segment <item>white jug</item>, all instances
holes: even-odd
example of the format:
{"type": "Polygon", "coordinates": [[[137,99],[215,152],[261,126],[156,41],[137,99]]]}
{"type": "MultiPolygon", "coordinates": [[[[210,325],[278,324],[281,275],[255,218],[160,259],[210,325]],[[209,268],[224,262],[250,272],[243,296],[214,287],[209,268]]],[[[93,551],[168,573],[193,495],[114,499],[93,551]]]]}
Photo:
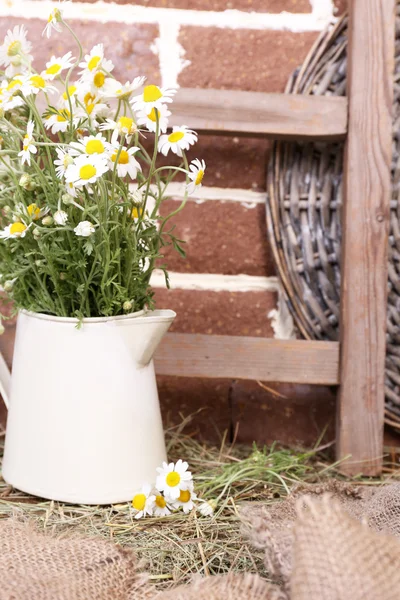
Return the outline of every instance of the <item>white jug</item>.
{"type": "Polygon", "coordinates": [[[77,320],[21,311],[18,317],[11,383],[9,390],[10,375],[3,360],[0,366],[1,391],[9,409],[2,474],[6,482],[21,490],[40,497],[73,503],[90,504],[107,504],[129,501],[144,482],[154,483],[157,468],[167,458],[152,356],[176,315],[168,309],[109,318],[87,318],[78,329],[77,320]]]}

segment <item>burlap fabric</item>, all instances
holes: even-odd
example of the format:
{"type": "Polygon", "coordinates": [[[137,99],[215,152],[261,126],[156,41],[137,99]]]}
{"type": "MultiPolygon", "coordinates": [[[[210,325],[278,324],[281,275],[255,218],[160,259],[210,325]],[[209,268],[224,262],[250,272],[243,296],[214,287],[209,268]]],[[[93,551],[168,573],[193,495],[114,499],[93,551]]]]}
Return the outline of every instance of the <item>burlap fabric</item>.
{"type": "Polygon", "coordinates": [[[136,561],[132,552],[109,542],[93,538],[71,537],[57,538],[37,532],[30,524],[8,519],[0,523],[0,600],[136,600],[148,598],[154,594],[154,589],[147,585],[145,577],[137,573],[136,561]]]}
{"type": "Polygon", "coordinates": [[[373,489],[333,481],[326,485],[314,486],[298,486],[288,499],[271,507],[249,507],[243,510],[246,526],[246,534],[254,545],[265,550],[265,564],[289,600],[392,600],[400,598],[400,494],[400,483],[373,489]]]}

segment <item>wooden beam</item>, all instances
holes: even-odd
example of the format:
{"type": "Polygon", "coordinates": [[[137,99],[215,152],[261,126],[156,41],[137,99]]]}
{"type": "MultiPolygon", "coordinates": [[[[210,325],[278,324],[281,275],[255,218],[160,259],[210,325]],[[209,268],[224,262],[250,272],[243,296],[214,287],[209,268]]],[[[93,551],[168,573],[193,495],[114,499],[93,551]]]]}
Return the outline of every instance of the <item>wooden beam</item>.
{"type": "Polygon", "coordinates": [[[294,95],[288,94],[274,94],[240,91],[232,91],[209,89],[179,89],[174,103],[170,125],[186,125],[200,133],[210,133],[220,135],[233,134],[237,136],[262,137],[268,136],[275,139],[344,139],[347,129],[347,99],[343,97],[294,95]]]}
{"type": "Polygon", "coordinates": [[[183,334],[170,333],[165,336],[155,356],[155,365],[157,374],[190,377],[245,379],[265,381],[334,385],[338,384],[339,346],[338,342],[330,342],[295,340],[281,340],[260,338],[211,335],[183,334]]]}
{"type": "Polygon", "coordinates": [[[348,474],[362,473],[376,476],[381,471],[383,443],[384,399],[384,369],[386,340],[387,258],[390,200],[391,196],[392,110],[395,19],[395,0],[354,0],[350,3],[349,22],[348,71],[349,125],[344,169],[345,183],[343,236],[342,243],[341,330],[341,383],[338,406],[338,438],[337,453],[339,459],[352,455],[341,467],[348,474]]]}

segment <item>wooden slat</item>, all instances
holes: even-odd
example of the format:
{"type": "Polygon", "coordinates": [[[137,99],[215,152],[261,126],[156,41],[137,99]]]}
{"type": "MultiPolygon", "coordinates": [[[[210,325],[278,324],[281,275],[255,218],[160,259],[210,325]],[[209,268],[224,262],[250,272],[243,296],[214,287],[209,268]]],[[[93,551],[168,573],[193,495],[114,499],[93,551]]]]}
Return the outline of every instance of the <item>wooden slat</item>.
{"type": "Polygon", "coordinates": [[[280,340],[249,337],[185,334],[170,333],[166,335],[156,354],[155,361],[157,374],[190,377],[224,378],[245,379],[265,381],[334,385],[338,383],[339,344],[335,342],[322,342],[298,340],[280,340]]]}
{"type": "Polygon", "coordinates": [[[384,399],[384,364],[385,356],[388,228],[389,224],[389,205],[391,194],[390,172],[392,143],[391,121],[394,55],[395,0],[354,0],[350,3],[348,75],[349,125],[345,163],[345,182],[341,303],[341,383],[338,412],[339,435],[338,440],[338,459],[351,454],[351,459],[343,464],[343,471],[353,474],[362,472],[368,476],[380,473],[383,442],[384,399]]]}
{"type": "Polygon", "coordinates": [[[208,89],[204,90],[187,88],[179,90],[172,106],[171,125],[186,125],[200,133],[227,134],[234,134],[238,136],[269,137],[277,139],[344,139],[347,129],[347,99],[342,97],[293,95],[287,94],[273,94],[239,91],[231,91],[208,89]]]}

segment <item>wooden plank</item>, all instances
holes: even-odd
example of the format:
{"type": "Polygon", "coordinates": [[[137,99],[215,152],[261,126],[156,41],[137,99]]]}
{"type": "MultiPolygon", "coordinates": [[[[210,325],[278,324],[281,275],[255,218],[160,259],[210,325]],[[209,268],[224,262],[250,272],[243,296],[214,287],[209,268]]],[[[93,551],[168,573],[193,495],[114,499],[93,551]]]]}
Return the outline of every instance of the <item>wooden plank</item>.
{"type": "Polygon", "coordinates": [[[341,383],[338,407],[338,436],[337,453],[339,459],[352,455],[341,467],[348,474],[362,473],[376,476],[381,471],[383,442],[384,400],[384,368],[386,339],[387,251],[388,245],[389,207],[391,192],[390,172],[392,145],[392,110],[395,16],[395,0],[353,0],[350,4],[349,22],[348,73],[349,123],[345,162],[345,183],[342,264],[341,315],[341,383]]]}
{"type": "Polygon", "coordinates": [[[339,353],[339,344],[335,342],[307,341],[303,340],[282,340],[247,337],[169,333],[162,341],[155,357],[155,365],[157,374],[193,377],[247,379],[265,381],[334,385],[338,383],[339,353]]]}
{"type": "Polygon", "coordinates": [[[172,109],[171,125],[180,125],[184,124],[200,133],[211,133],[219,135],[233,134],[240,136],[263,137],[267,136],[276,139],[344,139],[347,129],[347,99],[343,97],[294,95],[288,94],[274,94],[240,91],[232,91],[208,89],[203,90],[186,88],[178,91],[172,109]]]}

